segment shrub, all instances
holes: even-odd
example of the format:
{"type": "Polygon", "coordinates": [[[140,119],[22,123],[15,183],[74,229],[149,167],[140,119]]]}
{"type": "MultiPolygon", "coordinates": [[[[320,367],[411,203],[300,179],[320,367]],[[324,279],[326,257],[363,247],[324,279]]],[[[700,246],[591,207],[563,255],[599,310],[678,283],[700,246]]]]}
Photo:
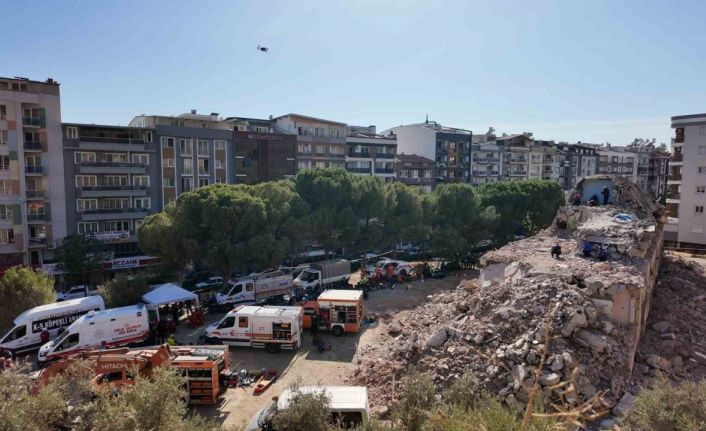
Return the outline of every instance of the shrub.
{"type": "Polygon", "coordinates": [[[328,431],[330,427],[329,422],[329,411],[328,409],[329,399],[324,391],[319,391],[311,393],[305,393],[300,390],[298,384],[295,383],[289,387],[292,392],[288,407],[285,409],[278,411],[273,421],[274,429],[281,431],[297,431],[301,430],[316,431],[328,431]]]}
{"type": "Polygon", "coordinates": [[[435,387],[432,378],[427,374],[422,374],[415,371],[408,375],[402,382],[402,388],[399,402],[394,411],[393,417],[400,421],[405,431],[416,431],[421,430],[428,412],[436,406],[435,387]]]}
{"type": "Polygon", "coordinates": [[[99,293],[104,299],[106,308],[112,308],[126,306],[135,304],[141,301],[141,297],[150,289],[146,278],[142,277],[130,277],[120,274],[99,288],[99,293]]]}
{"type": "Polygon", "coordinates": [[[16,266],[7,270],[0,279],[0,330],[7,329],[12,329],[14,319],[21,313],[30,308],[56,301],[55,292],[53,286],[53,278],[44,272],[40,271],[38,272],[26,267],[16,266]]]}
{"type": "Polygon", "coordinates": [[[470,410],[475,406],[479,397],[478,388],[478,382],[474,375],[470,373],[467,373],[453,382],[450,387],[445,390],[442,394],[442,398],[445,404],[463,409],[464,410],[470,410]]]}
{"type": "Polygon", "coordinates": [[[649,431],[677,431],[706,430],[706,380],[699,383],[687,382],[675,387],[663,380],[659,382],[651,389],[643,391],[637,398],[635,408],[628,421],[634,429],[649,431]]]}

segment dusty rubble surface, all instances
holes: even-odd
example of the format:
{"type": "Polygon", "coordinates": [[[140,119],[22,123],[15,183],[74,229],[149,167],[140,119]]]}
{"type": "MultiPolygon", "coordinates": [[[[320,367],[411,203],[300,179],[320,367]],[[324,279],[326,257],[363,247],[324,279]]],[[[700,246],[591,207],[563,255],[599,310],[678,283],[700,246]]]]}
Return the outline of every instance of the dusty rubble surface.
{"type": "Polygon", "coordinates": [[[646,331],[641,340],[633,374],[633,382],[637,385],[646,385],[659,373],[674,382],[685,380],[698,381],[706,378],[706,272],[704,268],[706,260],[702,258],[686,260],[668,254],[663,260],[658,283],[653,296],[652,307],[646,331]]]}

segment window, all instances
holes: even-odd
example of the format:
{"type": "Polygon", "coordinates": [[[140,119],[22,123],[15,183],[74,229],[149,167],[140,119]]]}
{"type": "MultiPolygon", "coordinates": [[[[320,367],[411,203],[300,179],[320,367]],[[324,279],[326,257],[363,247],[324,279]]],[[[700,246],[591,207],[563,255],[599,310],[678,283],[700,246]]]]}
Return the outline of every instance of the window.
{"type": "Polygon", "coordinates": [[[225,178],[221,177],[216,177],[215,179],[215,183],[217,184],[221,184],[225,183],[225,178]]]}
{"type": "Polygon", "coordinates": [[[209,160],[205,159],[202,159],[198,160],[198,174],[201,175],[208,175],[209,173],[209,160]]]}
{"type": "Polygon", "coordinates": [[[10,180],[0,180],[0,194],[12,194],[12,189],[11,185],[10,180]]]}
{"type": "Polygon", "coordinates": [[[57,351],[61,351],[76,346],[79,342],[79,335],[77,332],[66,337],[55,349],[57,351]]]}
{"type": "Polygon", "coordinates": [[[188,158],[184,158],[183,160],[182,158],[182,175],[192,175],[193,173],[193,159],[188,158]]]}
{"type": "Polygon", "coordinates": [[[704,210],[704,206],[700,205],[695,207],[695,213],[698,214],[703,214],[704,210]]]}
{"type": "Polygon", "coordinates": [[[1,230],[0,231],[0,244],[9,244],[14,243],[14,231],[11,229],[3,229],[1,230]]]}
{"type": "Polygon", "coordinates": [[[153,142],[153,132],[151,131],[144,131],[143,134],[143,139],[144,141],[149,143],[153,142]]]}
{"type": "Polygon", "coordinates": [[[206,140],[198,140],[197,142],[197,146],[198,156],[201,157],[209,157],[209,148],[208,141],[206,140]]]}
{"type": "Polygon", "coordinates": [[[345,151],[343,146],[335,145],[331,145],[329,148],[329,153],[335,155],[342,155],[346,152],[345,151]]]}
{"type": "Polygon", "coordinates": [[[106,162],[115,163],[126,163],[127,161],[127,154],[123,153],[105,153],[103,157],[106,162]]]}
{"type": "Polygon", "coordinates": [[[209,179],[207,178],[199,178],[199,187],[209,186],[209,179]]]}
{"type": "Polygon", "coordinates": [[[12,205],[0,205],[0,220],[12,220],[13,216],[13,212],[12,205]]]}
{"type": "Polygon", "coordinates": [[[191,140],[192,139],[181,139],[179,140],[180,144],[180,155],[183,156],[192,156],[193,154],[193,144],[191,140]]]}
{"type": "Polygon", "coordinates": [[[101,209],[120,209],[129,208],[129,200],[126,198],[109,198],[102,200],[101,205],[101,209]]]}
{"type": "Polygon", "coordinates": [[[317,161],[316,163],[315,161],[315,166],[321,168],[326,168],[326,162],[324,161],[317,161]]]}
{"type": "Polygon", "coordinates": [[[128,177],[126,176],[118,176],[112,175],[110,176],[105,176],[104,178],[103,185],[113,187],[123,186],[127,186],[128,184],[128,177]]]}
{"type": "Polygon", "coordinates": [[[225,151],[226,145],[226,141],[224,140],[215,140],[214,142],[215,150],[221,150],[225,151]]]}
{"type": "Polygon", "coordinates": [[[701,194],[706,193],[706,186],[696,186],[696,192],[697,194],[701,194]]]}
{"type": "Polygon", "coordinates": [[[76,183],[76,187],[95,187],[97,184],[97,178],[96,176],[84,175],[76,175],[75,179],[76,183]]]}
{"type": "Polygon", "coordinates": [[[77,211],[96,210],[98,207],[98,203],[97,199],[78,199],[76,200],[77,206],[77,211]]]}
{"type": "Polygon", "coordinates": [[[249,318],[246,316],[239,316],[238,319],[238,327],[241,328],[248,328],[249,318]]]}
{"type": "Polygon", "coordinates": [[[111,221],[106,221],[104,227],[106,231],[118,232],[123,231],[130,231],[130,222],[127,220],[109,220],[111,221]]]}
{"type": "Polygon", "coordinates": [[[0,144],[4,145],[8,144],[8,131],[6,130],[0,130],[0,144]]]}
{"type": "Polygon", "coordinates": [[[163,178],[163,186],[166,187],[175,187],[175,179],[173,178],[163,178]]]}
{"type": "Polygon", "coordinates": [[[78,222],[77,224],[78,232],[79,234],[84,235],[98,232],[98,222],[78,222]]]}
{"type": "Polygon", "coordinates": [[[144,219],[135,219],[134,222],[135,231],[137,232],[140,226],[144,223],[144,219]]]}
{"type": "Polygon", "coordinates": [[[316,154],[325,154],[325,146],[321,144],[317,144],[316,147],[316,154]]]}
{"type": "Polygon", "coordinates": [[[264,127],[257,127],[256,130],[259,133],[268,133],[269,129],[270,128],[264,127]]]}
{"type": "Polygon", "coordinates": [[[298,169],[307,169],[311,168],[311,161],[301,160],[299,161],[298,162],[298,169]]]}
{"type": "Polygon", "coordinates": [[[225,168],[223,160],[217,159],[214,161],[214,165],[216,169],[221,169],[225,168]]]}
{"type": "Polygon", "coordinates": [[[150,197],[143,197],[141,198],[134,198],[134,208],[150,209],[151,207],[150,197]]]}
{"type": "Polygon", "coordinates": [[[67,127],[66,131],[66,135],[67,139],[78,139],[78,128],[76,127],[67,127]]]}
{"type": "Polygon", "coordinates": [[[193,190],[193,177],[183,177],[181,180],[181,184],[182,192],[188,192],[192,190],[193,190]]]}
{"type": "Polygon", "coordinates": [[[235,323],[235,316],[228,316],[219,323],[217,327],[218,329],[229,328],[233,327],[235,323]]]}
{"type": "Polygon", "coordinates": [[[0,119],[6,119],[7,113],[6,105],[0,105],[0,119]]]}
{"type": "Polygon", "coordinates": [[[136,164],[147,165],[149,164],[149,156],[148,154],[140,153],[135,153],[131,155],[132,159],[132,163],[136,164]]]}
{"type": "Polygon", "coordinates": [[[8,170],[9,168],[9,156],[0,156],[0,170],[8,170]]]}
{"type": "Polygon", "coordinates": [[[150,183],[150,179],[149,176],[148,176],[137,175],[132,177],[132,182],[133,186],[148,187],[149,187],[150,183]]]}
{"type": "Polygon", "coordinates": [[[94,152],[75,152],[75,162],[76,164],[87,163],[91,163],[96,162],[96,153],[94,152]]]}
{"type": "Polygon", "coordinates": [[[311,152],[311,145],[309,144],[298,144],[298,152],[301,153],[306,154],[310,154],[311,152]]]}
{"type": "Polygon", "coordinates": [[[171,137],[162,137],[161,140],[162,147],[170,148],[174,148],[175,142],[175,138],[171,137]]]}
{"type": "Polygon", "coordinates": [[[167,167],[175,167],[175,159],[173,158],[164,158],[164,166],[167,167]]]}

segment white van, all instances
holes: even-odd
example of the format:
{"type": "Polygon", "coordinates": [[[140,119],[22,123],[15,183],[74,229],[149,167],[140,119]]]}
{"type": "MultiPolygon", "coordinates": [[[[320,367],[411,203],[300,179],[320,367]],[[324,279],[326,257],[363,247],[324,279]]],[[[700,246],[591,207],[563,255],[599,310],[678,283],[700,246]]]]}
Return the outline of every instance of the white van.
{"type": "Polygon", "coordinates": [[[293,285],[293,279],[291,274],[284,274],[280,271],[272,271],[260,274],[254,278],[247,278],[229,282],[225,284],[221,292],[215,294],[214,299],[218,305],[227,305],[254,304],[265,299],[279,297],[292,293],[293,285]]]}
{"type": "Polygon", "coordinates": [[[64,330],[54,339],[41,347],[38,354],[38,362],[40,366],[57,359],[82,351],[97,349],[105,342],[107,348],[112,348],[137,344],[148,340],[151,334],[149,325],[147,309],[144,304],[123,307],[94,312],[90,312],[78,319],[64,330]]]}
{"type": "MultiPolygon", "coordinates": [[[[323,392],[328,399],[328,409],[331,415],[330,422],[335,425],[342,425],[344,429],[355,428],[364,424],[369,420],[370,412],[367,388],[359,386],[305,386],[297,388],[300,394],[315,394],[323,392]]],[[[287,409],[295,392],[287,387],[277,399],[260,410],[251,420],[245,431],[257,431],[270,429],[271,423],[278,412],[287,409]]]]}
{"type": "Polygon", "coordinates": [[[222,320],[207,327],[205,335],[206,342],[210,344],[227,344],[235,346],[265,348],[273,354],[281,349],[295,349],[301,346],[303,319],[303,308],[298,306],[239,306],[227,314],[222,320]]]}
{"type": "Polygon", "coordinates": [[[15,319],[13,328],[0,339],[0,346],[10,350],[14,353],[26,352],[38,348],[42,345],[41,336],[42,332],[48,331],[50,339],[54,338],[62,329],[68,326],[82,316],[91,311],[99,311],[105,308],[103,300],[100,296],[91,296],[43,305],[26,310],[15,319]]]}

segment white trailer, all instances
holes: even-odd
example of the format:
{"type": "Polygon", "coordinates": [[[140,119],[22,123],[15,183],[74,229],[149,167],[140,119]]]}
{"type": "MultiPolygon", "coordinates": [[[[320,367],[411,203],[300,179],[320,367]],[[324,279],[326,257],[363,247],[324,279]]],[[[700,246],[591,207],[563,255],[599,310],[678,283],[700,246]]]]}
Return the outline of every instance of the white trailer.
{"type": "Polygon", "coordinates": [[[90,312],[81,317],[69,326],[54,339],[41,347],[38,354],[38,363],[41,365],[78,352],[103,348],[112,348],[139,344],[148,340],[151,334],[149,325],[147,309],[144,304],[140,304],[95,312],[90,312]]]}
{"type": "Polygon", "coordinates": [[[232,280],[227,283],[222,291],[214,295],[216,303],[220,305],[237,305],[254,304],[264,299],[287,295],[292,292],[293,284],[293,280],[291,274],[285,274],[280,271],[271,271],[256,276],[238,280],[232,280]]]}
{"type": "Polygon", "coordinates": [[[211,325],[206,329],[205,338],[207,343],[259,348],[265,348],[273,354],[281,349],[297,349],[301,345],[303,321],[303,308],[298,306],[240,306],[228,313],[222,320],[211,325]]]}
{"type": "Polygon", "coordinates": [[[47,330],[49,339],[56,337],[60,330],[68,326],[82,316],[91,311],[99,311],[105,308],[103,299],[99,296],[90,296],[82,298],[74,299],[38,306],[27,310],[20,314],[13,322],[14,326],[1,338],[0,347],[4,347],[14,353],[27,352],[38,348],[47,341],[42,341],[42,333],[47,330]]]}

